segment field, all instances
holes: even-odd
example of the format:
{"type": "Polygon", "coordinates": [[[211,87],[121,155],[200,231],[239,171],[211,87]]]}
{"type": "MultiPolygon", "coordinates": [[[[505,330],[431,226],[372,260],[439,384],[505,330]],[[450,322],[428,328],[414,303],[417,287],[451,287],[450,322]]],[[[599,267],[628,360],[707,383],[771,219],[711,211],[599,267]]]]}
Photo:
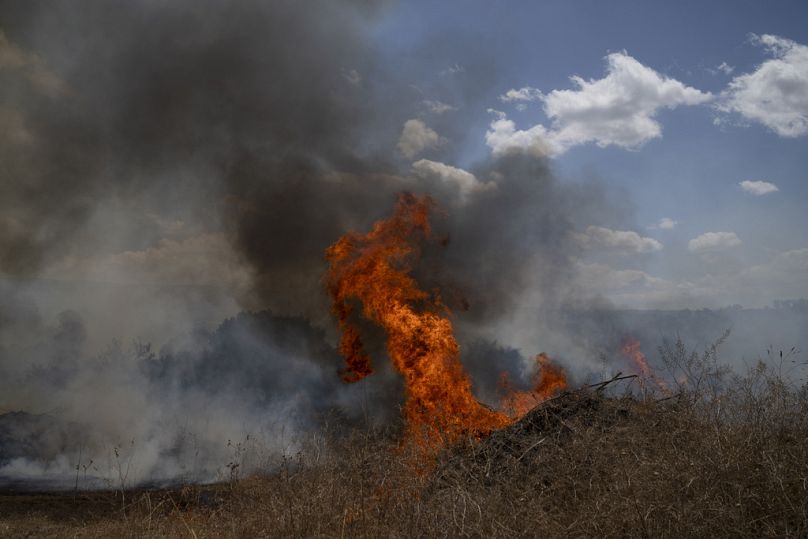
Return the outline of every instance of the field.
{"type": "Polygon", "coordinates": [[[213,485],[184,485],[172,489],[0,495],[0,536],[5,537],[488,537],[672,537],[808,537],[808,388],[783,376],[783,361],[774,366],[761,363],[744,376],[736,376],[714,364],[710,351],[698,357],[673,348],[667,351],[668,363],[687,375],[665,393],[640,378],[572,391],[541,404],[512,426],[483,437],[471,437],[425,460],[421,451],[401,441],[398,429],[346,432],[338,428],[311,438],[298,454],[282,457],[264,473],[241,478],[235,469],[232,480],[213,485]]]}

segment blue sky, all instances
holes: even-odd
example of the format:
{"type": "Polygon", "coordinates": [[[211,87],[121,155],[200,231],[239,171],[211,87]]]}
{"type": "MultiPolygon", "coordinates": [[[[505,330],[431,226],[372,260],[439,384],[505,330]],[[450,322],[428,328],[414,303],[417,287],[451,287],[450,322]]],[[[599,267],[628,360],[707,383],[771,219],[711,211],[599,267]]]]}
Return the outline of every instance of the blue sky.
{"type": "MultiPolygon", "coordinates": [[[[598,180],[624,194],[629,210],[623,223],[592,223],[612,231],[632,232],[657,241],[662,248],[613,256],[595,253],[589,262],[621,282],[633,283],[605,293],[621,305],[644,307],[698,307],[737,303],[762,306],[780,297],[808,296],[808,213],[808,178],[807,87],[808,5],[803,2],[559,2],[404,2],[389,8],[374,34],[387,62],[397,66],[413,88],[413,114],[454,148],[447,165],[468,169],[498,151],[485,139],[499,110],[517,133],[539,125],[548,130],[542,140],[566,137],[552,121],[573,122],[574,140],[551,154],[552,167],[563,181],[598,180]],[[618,110],[599,111],[612,119],[595,126],[568,93],[555,118],[547,115],[554,91],[579,91],[571,75],[590,83],[609,76],[608,54],[628,59],[691,92],[649,105],[660,134],[614,144],[623,121],[618,110]],[[443,115],[463,115],[466,128],[460,133],[441,132],[443,115]],[[453,107],[443,113],[426,113],[415,101],[453,107]],[[503,100],[507,91],[528,88],[529,100],[503,100]],[[762,103],[768,108],[763,118],[738,111],[762,103]],[[773,118],[784,107],[797,123],[787,125],[773,118]],[[740,185],[744,181],[772,183],[779,191],[761,194],[767,184],[740,185]],[[727,95],[733,81],[746,89],[744,94],[727,95]],[[599,140],[587,140],[580,131],[607,133],[599,140]],[[663,217],[676,222],[670,229],[658,227],[663,217]],[[784,95],[765,96],[774,87],[786,88],[784,95]],[[759,76],[744,83],[744,76],[759,76]]],[[[628,110],[648,97],[641,92],[634,96],[617,80],[616,95],[624,96],[628,110]]],[[[624,237],[611,235],[600,243],[624,237]]],[[[592,87],[592,95],[605,89],[592,87]]]]}

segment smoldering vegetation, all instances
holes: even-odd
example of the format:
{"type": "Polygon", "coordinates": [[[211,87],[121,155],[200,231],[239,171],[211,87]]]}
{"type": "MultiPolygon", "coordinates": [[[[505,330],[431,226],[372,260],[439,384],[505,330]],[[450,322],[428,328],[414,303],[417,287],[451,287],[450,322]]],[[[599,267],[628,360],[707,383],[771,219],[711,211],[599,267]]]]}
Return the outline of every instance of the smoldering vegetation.
{"type": "Polygon", "coordinates": [[[123,344],[114,340],[105,350],[86,358],[82,345],[84,330],[80,316],[70,311],[62,313],[47,340],[41,334],[34,350],[6,350],[8,354],[29,353],[30,368],[6,374],[3,398],[30,411],[0,414],[0,476],[17,483],[29,479],[29,488],[55,488],[132,486],[148,483],[216,480],[227,476],[235,452],[248,459],[238,464],[247,472],[260,468],[270,456],[294,453],[301,437],[322,427],[325,422],[337,416],[347,426],[388,419],[394,412],[395,393],[376,398],[372,409],[357,397],[359,388],[342,384],[336,373],[341,357],[327,341],[323,332],[301,318],[277,316],[268,311],[243,315],[225,321],[214,331],[199,331],[156,352],[146,343],[123,344]]]}
{"type": "Polygon", "coordinates": [[[660,360],[673,371],[686,370],[691,376],[673,385],[670,393],[661,393],[635,379],[566,393],[532,410],[518,422],[487,437],[468,439],[446,449],[425,472],[419,454],[410,454],[390,428],[326,429],[307,437],[296,454],[277,459],[269,472],[245,477],[236,473],[219,485],[191,485],[164,490],[88,492],[58,496],[28,495],[4,496],[0,524],[7,536],[77,534],[90,537],[182,535],[236,537],[266,534],[293,537],[371,536],[406,537],[484,536],[488,537],[561,536],[647,537],[651,536],[802,537],[808,521],[808,413],[808,386],[783,377],[781,361],[760,362],[743,374],[734,374],[720,360],[715,347],[691,355],[679,342],[665,351],[660,360]]]}
{"type": "MultiPolygon", "coordinates": [[[[20,406],[0,415],[0,477],[5,487],[30,490],[113,488],[226,480],[236,458],[240,475],[270,471],[282,457],[296,454],[305,440],[329,428],[331,433],[384,428],[391,434],[400,423],[398,406],[404,400],[401,380],[384,359],[383,350],[372,349],[379,372],[358,384],[343,384],[338,373],[343,361],[325,331],[301,317],[281,316],[268,311],[241,314],[225,321],[214,331],[200,329],[157,349],[146,343],[113,341],[99,353],[87,351],[85,323],[76,312],[64,311],[53,325],[43,324],[25,347],[4,348],[4,355],[18,360],[4,369],[4,400],[20,406]]],[[[629,312],[632,332],[628,333],[618,312],[609,313],[613,331],[593,344],[590,324],[582,313],[575,315],[581,331],[601,353],[588,375],[578,372],[572,383],[585,384],[617,375],[640,373],[639,367],[620,351],[627,334],[639,339],[652,367],[672,388],[689,372],[672,370],[664,360],[674,352],[685,355],[696,348],[691,332],[688,340],[643,331],[644,323],[656,329],[661,316],[675,329],[685,330],[695,323],[707,334],[720,335],[732,314],[736,330],[744,335],[744,316],[757,325],[776,322],[782,317],[793,320],[799,313],[790,308],[745,311],[656,313],[629,312]]],[[[463,343],[461,358],[474,383],[476,397],[495,408],[502,397],[501,377],[504,372],[517,388],[526,389],[533,374],[522,351],[480,338],[463,343]]],[[[805,359],[798,348],[771,348],[744,362],[731,352],[736,335],[732,332],[721,344],[728,377],[760,362],[777,362],[784,382],[800,385],[806,381],[805,359]]],[[[37,317],[32,316],[26,327],[31,330],[37,317]]],[[[650,380],[643,387],[656,388],[650,380]]]]}

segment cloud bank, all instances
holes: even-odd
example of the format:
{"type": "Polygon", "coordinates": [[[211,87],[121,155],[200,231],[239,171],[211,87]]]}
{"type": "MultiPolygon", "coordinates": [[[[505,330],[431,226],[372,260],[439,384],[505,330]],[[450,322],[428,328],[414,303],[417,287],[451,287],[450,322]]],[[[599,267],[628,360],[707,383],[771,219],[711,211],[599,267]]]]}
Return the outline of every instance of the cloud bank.
{"type": "Polygon", "coordinates": [[[808,46],[796,42],[782,37],[766,34],[759,36],[753,34],[752,39],[755,44],[761,45],[772,58],[763,62],[755,71],[735,77],[721,95],[717,107],[719,111],[727,113],[736,113],[748,120],[761,124],[782,137],[798,137],[808,133],[808,46]]]}
{"type": "Polygon", "coordinates": [[[614,230],[599,226],[588,226],[583,234],[581,233],[576,236],[578,243],[586,249],[603,248],[615,250],[619,252],[636,254],[653,252],[661,250],[664,246],[658,241],[649,237],[643,237],[633,231],[614,230]]]}
{"type": "Polygon", "coordinates": [[[688,251],[696,253],[701,253],[720,250],[737,246],[742,243],[739,237],[733,232],[708,232],[691,239],[688,243],[688,251]]]}
{"type": "Polygon", "coordinates": [[[635,149],[652,139],[661,137],[662,129],[655,117],[659,109],[702,104],[710,100],[711,95],[664,76],[624,52],[610,54],[606,57],[607,73],[605,78],[586,80],[578,76],[570,77],[578,89],[570,90],[554,90],[545,94],[528,87],[506,92],[501,98],[505,102],[537,100],[543,102],[543,111],[552,122],[550,129],[540,124],[524,130],[517,129],[513,121],[503,114],[497,115],[486,134],[486,141],[496,155],[515,150],[530,151],[551,156],[557,156],[576,146],[593,142],[600,147],[615,146],[627,149],[635,149]]]}

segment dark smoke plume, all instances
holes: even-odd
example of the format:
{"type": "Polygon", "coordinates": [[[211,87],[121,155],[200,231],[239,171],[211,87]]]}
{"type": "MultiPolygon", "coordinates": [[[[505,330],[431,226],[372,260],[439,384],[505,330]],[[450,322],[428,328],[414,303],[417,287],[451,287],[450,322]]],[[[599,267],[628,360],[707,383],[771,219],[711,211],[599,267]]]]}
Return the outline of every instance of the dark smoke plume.
{"type": "MultiPolygon", "coordinates": [[[[588,356],[554,321],[553,312],[577,301],[571,233],[594,216],[616,213],[598,188],[557,181],[543,158],[519,153],[481,164],[468,173],[440,165],[458,150],[440,141],[411,160],[395,148],[404,123],[414,116],[406,74],[383,62],[374,48],[371,28],[386,6],[369,0],[182,1],[81,2],[0,2],[0,333],[0,407],[55,415],[89,429],[88,446],[131,444],[141,460],[140,479],[189,473],[181,464],[200,447],[213,460],[225,457],[224,441],[280,423],[292,433],[311,428],[317,415],[340,407],[353,420],[360,416],[390,417],[399,383],[388,368],[374,378],[362,404],[358,390],[337,385],[340,360],[333,349],[334,330],[322,284],[325,248],[350,229],[364,230],[388,213],[401,189],[430,193],[439,205],[435,217],[438,240],[427,247],[417,275],[427,289],[438,287],[455,314],[461,343],[470,343],[464,357],[485,398],[493,399],[492,371],[518,372],[525,356],[545,351],[577,360],[588,356]],[[110,342],[121,327],[133,332],[146,327],[162,330],[165,348],[115,343],[98,352],[98,327],[110,342]],[[187,333],[194,325],[240,309],[273,311],[228,320],[214,333],[187,333]],[[93,273],[105,266],[142,280],[115,289],[114,273],[93,273]],[[59,278],[71,270],[67,284],[37,281],[37,277],[59,278]],[[151,283],[151,271],[167,277],[151,283]]],[[[479,100],[478,81],[466,76],[454,95],[479,100]]],[[[462,132],[463,118],[440,120],[444,134],[462,132]]],[[[76,456],[66,451],[60,469],[73,469],[76,456]]],[[[369,349],[383,354],[383,347],[371,337],[369,349]]]]}

